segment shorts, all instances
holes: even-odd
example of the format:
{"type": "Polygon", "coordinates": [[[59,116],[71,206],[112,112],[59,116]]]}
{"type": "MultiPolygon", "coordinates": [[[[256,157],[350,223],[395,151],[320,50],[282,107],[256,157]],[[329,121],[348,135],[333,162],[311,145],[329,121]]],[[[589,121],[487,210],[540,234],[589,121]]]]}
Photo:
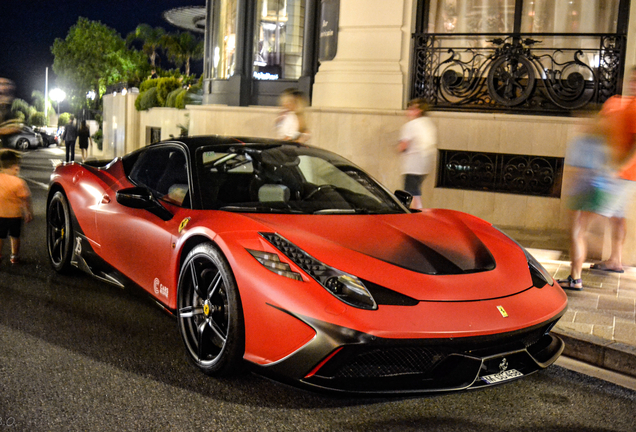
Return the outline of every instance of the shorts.
{"type": "Polygon", "coordinates": [[[421,185],[427,175],[405,174],[404,183],[404,190],[414,196],[421,196],[421,185]]]}
{"type": "Polygon", "coordinates": [[[607,197],[604,201],[602,206],[595,212],[603,216],[608,217],[625,218],[626,209],[628,204],[630,204],[635,190],[636,190],[636,182],[634,181],[618,178],[607,178],[604,188],[607,192],[607,197]]]}
{"type": "Polygon", "coordinates": [[[7,235],[14,238],[19,238],[21,234],[22,218],[0,218],[0,239],[6,239],[7,235]]]}
{"type": "Polygon", "coordinates": [[[586,174],[578,176],[572,190],[568,192],[567,200],[567,204],[570,209],[576,211],[586,211],[600,214],[601,211],[607,206],[607,202],[612,198],[607,186],[608,182],[606,177],[592,172],[590,169],[586,174]]]}

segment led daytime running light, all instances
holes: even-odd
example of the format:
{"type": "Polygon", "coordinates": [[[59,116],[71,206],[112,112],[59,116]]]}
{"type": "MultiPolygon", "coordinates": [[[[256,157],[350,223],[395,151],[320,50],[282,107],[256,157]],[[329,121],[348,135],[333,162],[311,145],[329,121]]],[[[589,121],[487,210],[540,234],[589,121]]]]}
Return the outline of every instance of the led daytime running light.
{"type": "Polygon", "coordinates": [[[303,281],[302,276],[298,273],[291,271],[289,264],[281,262],[279,257],[275,254],[259,251],[247,249],[248,252],[260,263],[269,270],[281,276],[287,277],[299,281],[303,281]]]}

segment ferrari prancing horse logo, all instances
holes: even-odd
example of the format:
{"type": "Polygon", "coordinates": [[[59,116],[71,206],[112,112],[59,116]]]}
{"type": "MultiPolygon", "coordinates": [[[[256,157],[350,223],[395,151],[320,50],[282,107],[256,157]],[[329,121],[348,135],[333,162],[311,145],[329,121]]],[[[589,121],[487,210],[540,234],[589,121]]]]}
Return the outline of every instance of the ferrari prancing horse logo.
{"type": "Polygon", "coordinates": [[[178,231],[180,233],[183,231],[191,219],[190,217],[185,217],[181,222],[179,226],[178,231]]]}
{"type": "Polygon", "coordinates": [[[497,306],[497,308],[501,314],[504,318],[508,317],[508,314],[503,307],[504,306],[497,306]]]}

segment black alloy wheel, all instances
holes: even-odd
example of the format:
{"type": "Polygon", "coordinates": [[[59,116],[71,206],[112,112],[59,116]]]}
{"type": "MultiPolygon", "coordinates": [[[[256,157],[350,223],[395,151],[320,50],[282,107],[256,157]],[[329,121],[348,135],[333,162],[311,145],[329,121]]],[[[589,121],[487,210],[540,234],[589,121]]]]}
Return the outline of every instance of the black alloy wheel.
{"type": "Polygon", "coordinates": [[[204,243],[194,248],[187,256],[180,272],[178,288],[178,323],[181,335],[186,347],[187,353],[192,362],[206,374],[216,376],[225,376],[233,374],[241,369],[244,350],[244,323],[239,293],[231,270],[221,252],[211,243],[204,243]]]}
{"type": "Polygon", "coordinates": [[[47,211],[47,248],[51,265],[58,272],[63,273],[71,270],[72,244],[73,232],[71,220],[70,209],[67,199],[63,192],[57,191],[50,200],[47,211]]]}

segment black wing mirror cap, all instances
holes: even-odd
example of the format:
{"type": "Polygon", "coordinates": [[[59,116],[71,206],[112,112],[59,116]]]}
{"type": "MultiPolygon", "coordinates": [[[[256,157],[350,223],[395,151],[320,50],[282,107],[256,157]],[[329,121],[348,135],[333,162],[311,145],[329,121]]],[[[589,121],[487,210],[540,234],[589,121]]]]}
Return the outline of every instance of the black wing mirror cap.
{"type": "Polygon", "coordinates": [[[405,207],[410,208],[411,203],[413,199],[413,197],[410,193],[403,190],[396,190],[394,193],[395,196],[405,207]]]}
{"type": "Polygon", "coordinates": [[[118,203],[126,207],[147,210],[165,221],[172,219],[173,214],[168,210],[156,199],[148,188],[144,187],[132,187],[119,190],[116,194],[116,199],[118,203]]]}

